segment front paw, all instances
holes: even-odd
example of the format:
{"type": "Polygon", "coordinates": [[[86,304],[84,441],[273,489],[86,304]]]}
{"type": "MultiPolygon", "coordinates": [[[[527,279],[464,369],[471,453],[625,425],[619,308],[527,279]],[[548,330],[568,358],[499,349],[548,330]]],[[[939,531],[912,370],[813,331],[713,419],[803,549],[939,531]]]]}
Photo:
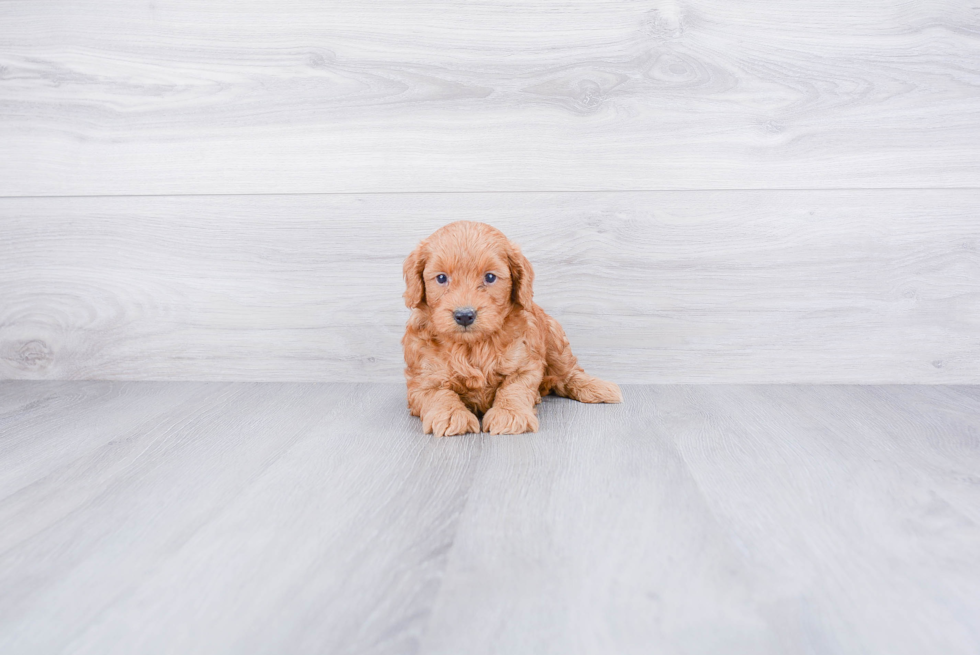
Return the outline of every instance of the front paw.
{"type": "Polygon", "coordinates": [[[480,432],[480,424],[478,418],[471,412],[464,408],[453,408],[449,409],[439,409],[427,412],[422,416],[424,432],[433,434],[438,437],[480,432]]]}
{"type": "Polygon", "coordinates": [[[496,435],[503,434],[518,434],[537,431],[539,426],[537,418],[532,409],[520,410],[514,410],[492,407],[485,414],[483,420],[483,431],[496,435]]]}

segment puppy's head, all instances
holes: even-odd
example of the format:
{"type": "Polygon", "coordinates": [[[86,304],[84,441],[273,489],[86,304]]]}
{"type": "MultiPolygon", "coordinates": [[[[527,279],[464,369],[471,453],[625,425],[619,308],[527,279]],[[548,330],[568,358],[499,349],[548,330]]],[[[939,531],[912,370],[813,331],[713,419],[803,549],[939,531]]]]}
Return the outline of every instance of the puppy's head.
{"type": "Polygon", "coordinates": [[[528,259],[499,230],[482,223],[459,221],[445,226],[420,243],[405,261],[403,270],[406,282],[405,303],[410,308],[418,308],[428,312],[430,324],[442,337],[457,340],[480,340],[500,329],[507,315],[513,311],[531,307],[533,291],[533,271],[528,259]]]}

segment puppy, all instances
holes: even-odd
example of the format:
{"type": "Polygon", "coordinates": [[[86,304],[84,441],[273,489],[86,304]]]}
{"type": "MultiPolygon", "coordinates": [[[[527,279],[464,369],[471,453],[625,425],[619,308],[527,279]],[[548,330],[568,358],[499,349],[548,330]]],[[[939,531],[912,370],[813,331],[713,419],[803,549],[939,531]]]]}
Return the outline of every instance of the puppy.
{"type": "Polygon", "coordinates": [[[498,230],[483,223],[460,221],[445,226],[420,243],[404,262],[405,302],[412,311],[402,343],[404,351],[410,413],[421,417],[424,431],[439,436],[475,433],[481,430],[494,434],[514,434],[538,431],[535,407],[548,392],[588,403],[618,403],[623,400],[618,385],[588,375],[578,365],[562,327],[532,301],[533,270],[526,256],[498,230]]]}

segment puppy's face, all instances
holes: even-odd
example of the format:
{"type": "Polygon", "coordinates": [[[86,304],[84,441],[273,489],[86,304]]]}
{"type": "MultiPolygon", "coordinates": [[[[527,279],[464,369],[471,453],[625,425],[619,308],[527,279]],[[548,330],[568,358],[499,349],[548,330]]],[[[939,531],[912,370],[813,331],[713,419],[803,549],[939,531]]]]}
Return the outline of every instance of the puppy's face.
{"type": "Polygon", "coordinates": [[[405,262],[406,304],[410,307],[428,310],[430,326],[444,339],[473,341],[485,338],[500,329],[509,313],[531,302],[531,267],[520,251],[497,230],[482,223],[458,222],[445,226],[421,243],[405,262]]]}

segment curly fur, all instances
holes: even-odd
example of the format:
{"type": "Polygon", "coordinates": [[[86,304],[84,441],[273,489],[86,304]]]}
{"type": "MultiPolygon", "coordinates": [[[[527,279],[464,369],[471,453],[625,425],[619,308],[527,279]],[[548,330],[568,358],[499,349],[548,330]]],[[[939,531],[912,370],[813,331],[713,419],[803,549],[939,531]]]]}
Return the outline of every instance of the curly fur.
{"type": "Polygon", "coordinates": [[[410,413],[421,417],[424,431],[439,436],[478,432],[482,430],[496,435],[535,432],[538,428],[535,406],[550,393],[589,403],[618,403],[623,400],[618,385],[587,375],[577,362],[562,327],[533,302],[533,269],[518,247],[496,229],[483,223],[460,221],[445,226],[420,243],[404,262],[405,302],[412,311],[403,340],[410,413]],[[453,311],[467,306],[476,310],[476,321],[466,328],[455,323],[453,311]],[[485,274],[494,273],[496,280],[488,284],[485,274]],[[448,280],[441,285],[436,278],[442,273],[448,280]]]}

